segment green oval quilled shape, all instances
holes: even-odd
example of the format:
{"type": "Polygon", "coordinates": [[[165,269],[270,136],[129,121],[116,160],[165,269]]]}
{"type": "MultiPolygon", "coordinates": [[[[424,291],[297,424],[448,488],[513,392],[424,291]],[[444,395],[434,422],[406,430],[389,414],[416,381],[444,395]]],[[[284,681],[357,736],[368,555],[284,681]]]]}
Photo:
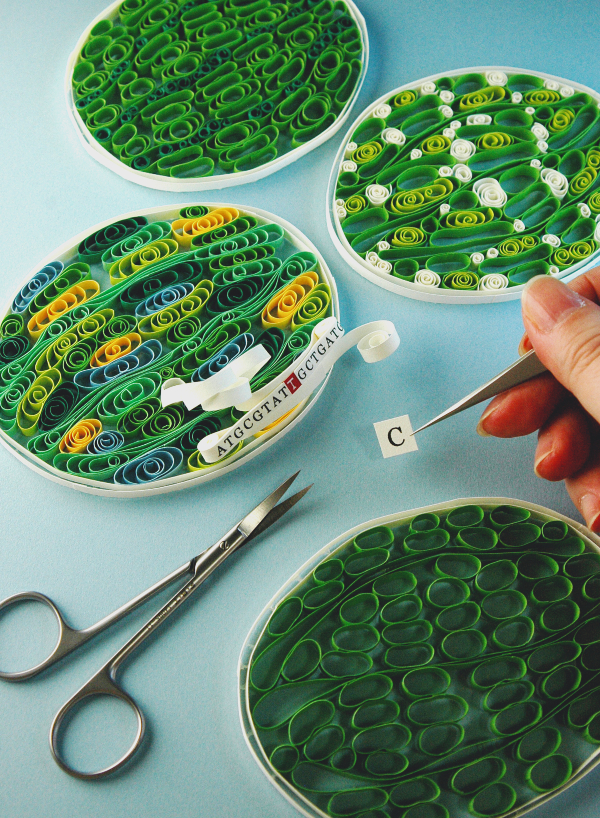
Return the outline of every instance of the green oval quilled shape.
{"type": "Polygon", "coordinates": [[[372,702],[367,702],[359,706],[352,716],[352,726],[360,730],[382,724],[391,723],[395,721],[399,714],[399,706],[397,702],[385,698],[384,700],[372,702]]]}
{"type": "Polygon", "coordinates": [[[288,631],[299,617],[302,610],[302,600],[297,597],[290,597],[281,604],[274,613],[270,620],[268,630],[270,635],[274,636],[278,636],[288,631]]]}
{"type": "Polygon", "coordinates": [[[426,596],[429,603],[436,608],[445,608],[462,603],[467,600],[470,594],[470,588],[466,583],[459,579],[451,577],[444,577],[434,581],[427,589],[426,596]]]}
{"type": "Polygon", "coordinates": [[[557,561],[545,554],[530,553],[520,556],[517,563],[518,572],[524,579],[534,581],[550,577],[558,573],[559,567],[557,561]]]}
{"type": "Polygon", "coordinates": [[[543,726],[545,727],[539,727],[529,733],[518,742],[516,749],[516,757],[523,762],[534,762],[542,759],[552,754],[560,747],[562,739],[561,732],[555,727],[543,726]]]}
{"type": "Polygon", "coordinates": [[[275,748],[270,757],[270,761],[277,771],[283,773],[288,773],[292,771],[298,762],[299,756],[298,749],[292,745],[282,745],[275,748]]]}
{"type": "Polygon", "coordinates": [[[486,595],[481,602],[481,607],[484,614],[492,619],[499,620],[512,618],[521,614],[527,606],[527,599],[521,592],[514,590],[503,590],[499,591],[494,591],[486,595]]]}
{"type": "Polygon", "coordinates": [[[492,731],[498,735],[503,736],[509,736],[516,735],[531,727],[537,723],[542,716],[542,710],[541,705],[537,702],[529,701],[512,704],[506,707],[492,718],[491,727],[492,731]]]}
{"type": "Polygon", "coordinates": [[[477,590],[484,594],[505,589],[512,585],[518,575],[517,567],[513,561],[504,559],[487,563],[477,575],[475,583],[477,590]]]}
{"type": "Polygon", "coordinates": [[[533,620],[525,616],[515,616],[515,617],[502,621],[495,629],[492,635],[492,640],[495,645],[502,650],[507,650],[521,648],[530,642],[534,635],[535,627],[533,620]]]}
{"type": "Polygon", "coordinates": [[[498,534],[492,529],[484,527],[478,528],[471,528],[461,529],[457,536],[458,543],[465,547],[470,548],[476,551],[490,551],[495,547],[498,541],[498,534]]]}
{"type": "Polygon", "coordinates": [[[493,712],[501,711],[513,704],[519,703],[530,699],[534,693],[535,689],[534,685],[525,679],[520,681],[500,683],[489,690],[484,697],[483,704],[484,709],[493,712]]]}
{"type": "Polygon", "coordinates": [[[377,579],[373,585],[373,592],[380,598],[401,596],[410,593],[416,586],[417,580],[414,574],[409,571],[398,570],[400,571],[394,571],[377,579]]]}
{"type": "Polygon", "coordinates": [[[494,509],[490,514],[490,521],[496,530],[500,530],[507,526],[524,522],[530,518],[531,514],[529,510],[520,508],[515,506],[503,505],[494,509]]]}
{"type": "Polygon", "coordinates": [[[387,548],[393,544],[394,540],[394,535],[391,529],[385,526],[381,526],[363,532],[355,538],[354,543],[357,549],[364,551],[376,548],[387,548]]]}
{"type": "Polygon", "coordinates": [[[425,776],[421,776],[400,784],[394,787],[390,794],[390,799],[391,803],[400,808],[407,808],[419,804],[426,804],[434,801],[440,796],[440,789],[434,780],[425,776]]]}
{"type": "Polygon", "coordinates": [[[448,543],[450,536],[447,531],[440,529],[436,529],[429,531],[420,531],[413,534],[409,534],[404,540],[404,548],[407,554],[417,554],[438,549],[444,546],[448,543]]]}
{"type": "Polygon", "coordinates": [[[526,778],[530,787],[537,792],[542,793],[550,791],[562,786],[568,781],[571,776],[573,767],[572,763],[568,756],[561,754],[554,754],[546,757],[533,764],[526,772],[526,778]]]}
{"type": "Polygon", "coordinates": [[[322,584],[330,581],[339,579],[343,573],[344,565],[341,560],[333,559],[320,564],[314,571],[314,578],[317,583],[322,584]]]}
{"type": "Polygon", "coordinates": [[[380,673],[369,676],[345,684],[339,695],[339,702],[342,707],[355,707],[365,702],[378,700],[384,698],[389,694],[393,687],[393,683],[390,677],[380,673]]]}
{"type": "Polygon", "coordinates": [[[339,650],[353,650],[370,651],[379,643],[380,637],[379,631],[375,628],[367,624],[362,623],[342,626],[336,630],[332,636],[332,641],[333,647],[339,650]]]}
{"type": "Polygon", "coordinates": [[[511,548],[521,548],[536,542],[541,535],[541,528],[531,523],[516,523],[503,528],[499,536],[500,543],[506,547],[511,548]]]}
{"type": "Polygon", "coordinates": [[[374,548],[369,550],[353,554],[349,556],[344,565],[344,570],[348,576],[353,577],[364,574],[385,564],[389,558],[389,553],[386,549],[380,548],[374,548]]]}
{"type": "Polygon", "coordinates": [[[410,527],[410,531],[413,533],[426,531],[430,531],[439,527],[440,523],[440,519],[438,515],[431,513],[424,513],[417,516],[411,520],[410,527]]]}
{"type": "Polygon", "coordinates": [[[477,575],[481,569],[481,561],[473,555],[467,554],[451,554],[439,556],[436,561],[434,570],[437,575],[441,577],[447,576],[465,580],[471,579],[477,575]]]}
{"type": "Polygon", "coordinates": [[[353,791],[336,793],[330,800],[328,804],[328,813],[335,818],[345,818],[345,816],[356,814],[357,811],[364,812],[376,809],[382,806],[387,802],[388,798],[387,794],[384,790],[376,788],[367,788],[363,789],[357,789],[353,791]]]}
{"type": "Polygon", "coordinates": [[[461,767],[452,777],[450,781],[450,788],[461,796],[470,796],[487,786],[501,780],[506,772],[506,764],[502,759],[495,756],[489,756],[461,767]]]}
{"type": "Polygon", "coordinates": [[[433,625],[427,620],[422,619],[412,622],[392,624],[385,627],[382,632],[382,639],[388,645],[408,645],[427,641],[433,632],[433,625]]]}
{"type": "Polygon", "coordinates": [[[375,751],[367,756],[365,763],[366,770],[371,774],[377,776],[399,775],[405,770],[408,765],[408,759],[403,755],[399,753],[387,751],[375,751]]]}
{"type": "Polygon", "coordinates": [[[339,616],[342,622],[346,624],[356,624],[368,622],[376,615],[379,605],[378,596],[368,593],[361,593],[345,601],[341,607],[339,616]]]}
{"type": "Polygon", "coordinates": [[[572,582],[567,578],[563,576],[554,576],[539,581],[532,587],[531,596],[533,601],[542,605],[545,605],[565,599],[570,596],[573,588],[572,582]]]}
{"type": "Polygon", "coordinates": [[[445,632],[458,631],[469,628],[476,624],[481,615],[481,609],[479,605],[471,600],[466,602],[452,605],[441,610],[437,615],[435,621],[436,627],[445,632]]]}
{"type": "Polygon", "coordinates": [[[286,660],[282,670],[283,677],[289,681],[297,681],[312,674],[318,665],[321,658],[321,650],[318,642],[308,639],[296,644],[286,660]]]}
{"type": "Polygon", "coordinates": [[[322,607],[328,604],[339,596],[344,591],[344,586],[342,582],[335,580],[331,580],[315,587],[308,591],[303,600],[304,607],[308,610],[314,610],[322,607]]]}
{"type": "Polygon", "coordinates": [[[402,680],[402,686],[403,690],[408,697],[412,699],[419,698],[423,696],[435,696],[444,693],[449,687],[451,683],[451,678],[448,672],[442,668],[436,667],[426,667],[412,670],[405,674],[402,680]]]}
{"type": "MultiPolygon", "coordinates": [[[[457,507],[421,509],[417,515],[404,514],[383,526],[370,524],[338,542],[308,568],[255,630],[243,693],[251,738],[261,746],[265,765],[329,818],[440,818],[461,817],[500,818],[513,811],[522,812],[570,784],[583,769],[591,768],[600,742],[600,687],[598,683],[600,634],[600,576],[595,545],[562,519],[556,521],[548,511],[480,500],[457,507]]],[[[517,165],[505,168],[515,188],[528,176],[517,165]]],[[[429,112],[426,93],[407,102],[429,112]]],[[[420,165],[403,182],[418,181],[420,165]]],[[[413,120],[413,128],[421,127],[426,118],[413,120]]],[[[518,81],[526,88],[528,74],[518,81]]],[[[531,92],[551,90],[533,86],[531,92]]]]}
{"type": "Polygon", "coordinates": [[[469,708],[465,700],[460,697],[452,695],[442,695],[416,701],[409,705],[406,712],[408,720],[417,725],[421,726],[446,722],[460,721],[467,713],[469,708]]]}
{"type": "Polygon", "coordinates": [[[491,785],[481,790],[469,803],[469,809],[472,814],[478,818],[489,818],[502,815],[509,811],[517,799],[517,795],[513,787],[503,782],[491,784],[491,785]]]}
{"type": "Polygon", "coordinates": [[[421,752],[428,756],[440,757],[446,755],[452,751],[463,741],[464,735],[464,728],[460,725],[452,723],[453,724],[437,724],[423,729],[418,736],[418,746],[421,752]]]}
{"type": "Polygon", "coordinates": [[[363,675],[372,667],[373,661],[369,655],[360,651],[347,651],[343,652],[333,651],[324,655],[321,660],[321,667],[326,674],[332,677],[341,679],[363,675]]]}
{"type": "Polygon", "coordinates": [[[451,511],[446,518],[445,524],[450,529],[455,530],[478,525],[483,521],[484,517],[483,509],[475,505],[457,507],[451,511]]]}
{"type": "Polygon", "coordinates": [[[360,731],[355,737],[353,741],[353,747],[356,752],[362,754],[385,750],[399,750],[405,747],[411,739],[411,731],[404,725],[392,723],[372,727],[360,731]]]}
{"type": "Polygon", "coordinates": [[[421,612],[423,605],[421,598],[417,595],[413,594],[408,594],[387,602],[381,610],[380,616],[383,623],[390,624],[401,622],[407,622],[416,618],[421,612]]]}
{"type": "Polygon", "coordinates": [[[331,702],[324,700],[320,700],[308,704],[297,712],[290,721],[288,733],[291,744],[296,746],[304,743],[309,740],[316,730],[327,724],[334,718],[335,710],[331,702]]]}

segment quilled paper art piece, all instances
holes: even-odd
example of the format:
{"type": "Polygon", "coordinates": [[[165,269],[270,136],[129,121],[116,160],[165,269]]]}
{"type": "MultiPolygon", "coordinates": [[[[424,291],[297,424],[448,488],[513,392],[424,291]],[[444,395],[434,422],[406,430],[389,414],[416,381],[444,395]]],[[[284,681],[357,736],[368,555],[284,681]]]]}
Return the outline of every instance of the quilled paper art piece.
{"type": "Polygon", "coordinates": [[[240,658],[240,710],[246,739],[262,770],[304,815],[338,818],[495,818],[522,815],[578,780],[597,764],[600,739],[600,540],[581,525],[541,507],[502,498],[477,498],[429,507],[373,521],[343,534],[300,569],[263,612],[248,638],[240,658]]]}
{"type": "Polygon", "coordinates": [[[525,282],[539,274],[562,277],[583,267],[597,257],[600,244],[600,94],[582,85],[544,74],[512,68],[482,67],[457,70],[410,83],[385,94],[363,112],[351,127],[334,162],[328,190],[328,221],[332,238],[344,258],[361,275],[384,288],[416,299],[457,303],[477,303],[518,298],[525,282]]]}
{"type": "Polygon", "coordinates": [[[368,62],[368,39],[364,20],[352,0],[290,0],[286,2],[235,0],[125,0],[111,5],[87,27],[69,60],[65,81],[67,108],[85,150],[98,161],[130,181],[163,190],[182,191],[222,188],[259,179],[289,164],[330,138],[342,125],[363,82],[368,62]]]}
{"type": "Polygon", "coordinates": [[[35,268],[13,298],[0,325],[0,442],[29,465],[52,479],[80,489],[107,494],[153,493],[197,483],[242,464],[295,425],[319,395],[322,385],[313,394],[294,401],[293,388],[284,392],[291,410],[273,423],[258,409],[245,440],[233,439],[230,453],[216,462],[206,462],[196,447],[200,441],[227,428],[245,414],[233,406],[254,394],[268,396],[270,385],[313,344],[314,327],[328,317],[337,325],[338,306],[335,282],[317,249],[295,227],[265,211],[228,205],[195,205],[139,211],[93,228],[57,249],[35,268]],[[166,401],[165,384],[201,390],[191,409],[179,400],[166,401]]]}

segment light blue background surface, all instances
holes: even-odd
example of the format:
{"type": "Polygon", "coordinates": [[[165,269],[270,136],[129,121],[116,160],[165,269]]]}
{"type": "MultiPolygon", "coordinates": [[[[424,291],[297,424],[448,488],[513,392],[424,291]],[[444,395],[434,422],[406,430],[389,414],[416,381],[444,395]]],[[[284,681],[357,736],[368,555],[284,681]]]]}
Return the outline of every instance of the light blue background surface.
{"type": "MultiPolygon", "coordinates": [[[[419,436],[420,452],[383,461],[372,423],[408,412],[415,428],[513,361],[522,329],[518,302],[470,307],[444,306],[402,299],[368,283],[343,264],[329,239],[325,222],[325,194],[330,167],[346,127],[329,143],[277,174],[252,185],[195,195],[163,193],[129,184],[90,159],[79,144],[65,111],[63,84],[66,61],[82,30],[103,9],[104,0],[64,0],[60,3],[0,0],[2,92],[0,143],[2,161],[0,303],[7,302],[29,269],[55,247],[95,223],[138,208],[191,200],[220,201],[264,207],[295,223],[320,248],[337,280],[344,327],[382,318],[394,320],[401,336],[401,350],[382,364],[365,366],[354,352],[338,364],[322,397],[300,425],[266,453],[228,476],[192,490],[138,501],[108,500],[74,492],[41,478],[0,448],[0,597],[32,588],[51,595],[76,628],[91,624],[214,541],[236,518],[300,466],[302,483],[315,481],[315,488],[288,521],[238,555],[125,669],[121,680],[146,713],[149,724],[148,750],[121,775],[100,783],[79,782],[63,774],[52,761],[47,746],[48,728],[56,710],[111,654],[149,613],[144,609],[56,669],[24,685],[0,685],[0,814],[5,818],[55,818],[71,816],[166,818],[172,816],[291,818],[297,813],[265,779],[246,748],[238,721],[236,663],[246,634],[269,599],[308,557],[346,529],[377,516],[458,497],[476,495],[507,496],[536,502],[570,515],[575,514],[563,486],[543,483],[531,471],[535,437],[513,441],[481,439],[474,433],[478,412],[473,409],[419,436]]],[[[519,0],[475,3],[470,0],[360,0],[370,34],[371,66],[351,120],[373,99],[403,83],[456,67],[499,64],[539,70],[600,88],[600,52],[597,39],[597,0],[519,0]]],[[[537,818],[596,816],[600,770],[536,813],[537,818]]],[[[124,740],[127,731],[116,728],[116,740],[124,740]]]]}

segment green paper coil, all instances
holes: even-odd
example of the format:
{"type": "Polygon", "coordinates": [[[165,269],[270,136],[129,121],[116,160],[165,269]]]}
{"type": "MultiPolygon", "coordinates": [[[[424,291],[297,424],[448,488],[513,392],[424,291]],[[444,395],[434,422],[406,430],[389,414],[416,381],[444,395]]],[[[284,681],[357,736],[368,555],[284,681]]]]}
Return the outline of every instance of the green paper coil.
{"type": "Polygon", "coordinates": [[[448,503],[364,525],[338,538],[313,558],[278,598],[278,607],[266,609],[249,636],[240,661],[242,714],[250,745],[262,765],[267,757],[278,772],[277,786],[311,815],[386,816],[505,816],[514,809],[525,810],[569,786],[580,770],[593,768],[600,737],[600,666],[595,652],[600,641],[600,544],[593,535],[582,537],[579,526],[540,507],[481,499],[457,506],[448,503]],[[368,558],[363,571],[354,571],[354,563],[368,558]]]}

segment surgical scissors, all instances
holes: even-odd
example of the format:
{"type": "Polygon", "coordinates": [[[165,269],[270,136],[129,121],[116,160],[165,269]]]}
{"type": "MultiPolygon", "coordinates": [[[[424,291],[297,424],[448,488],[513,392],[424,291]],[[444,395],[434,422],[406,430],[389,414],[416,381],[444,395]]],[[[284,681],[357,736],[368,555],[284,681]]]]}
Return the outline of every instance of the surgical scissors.
{"type": "Polygon", "coordinates": [[[163,607],[106,662],[61,708],[55,716],[50,729],[50,747],[53,758],[64,771],[77,778],[87,780],[99,779],[121,768],[133,755],[141,744],[145,730],[145,717],[135,701],[116,683],[116,675],[121,665],[204,581],[234,551],[270,526],[295,505],[311,489],[312,484],[278,504],[300,472],[296,472],[237,523],[213,545],[122,606],[87,629],[75,630],[68,625],[56,605],[46,596],[38,592],[18,593],[0,602],[0,611],[23,601],[40,602],[48,606],[56,617],[59,628],[58,640],[54,649],[46,659],[28,670],[16,672],[0,672],[0,678],[9,681],[23,681],[32,677],[59,661],[102,632],[169,585],[189,574],[193,575],[163,607]],[[61,725],[69,712],[84,699],[98,696],[111,696],[121,700],[134,710],[137,721],[136,735],[130,748],[113,764],[97,771],[89,772],[78,770],[68,764],[60,752],[61,725]]]}

